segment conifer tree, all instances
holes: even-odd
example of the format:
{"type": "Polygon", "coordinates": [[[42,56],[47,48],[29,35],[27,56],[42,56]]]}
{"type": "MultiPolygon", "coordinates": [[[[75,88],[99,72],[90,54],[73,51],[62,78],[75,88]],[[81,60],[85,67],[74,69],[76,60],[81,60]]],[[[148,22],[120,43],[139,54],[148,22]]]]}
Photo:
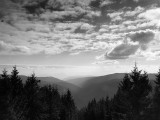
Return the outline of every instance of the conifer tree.
{"type": "Polygon", "coordinates": [[[67,93],[63,95],[61,99],[62,99],[62,103],[63,107],[61,113],[61,119],[64,120],[75,120],[77,116],[76,115],[76,107],[72,96],[70,90],[67,90],[67,93]],[[65,117],[66,118],[63,118],[63,114],[65,117]]]}
{"type": "Polygon", "coordinates": [[[152,87],[149,81],[149,79],[147,73],[145,72],[142,74],[141,72],[143,71],[139,71],[137,67],[138,66],[135,66],[133,71],[132,72],[130,76],[132,83],[133,83],[131,93],[130,91],[131,97],[130,95],[131,99],[131,102],[133,111],[133,115],[135,118],[135,120],[139,118],[141,116],[142,116],[145,110],[149,105],[150,104],[150,100],[149,95],[152,89],[152,87]]]}
{"type": "Polygon", "coordinates": [[[86,120],[96,120],[96,110],[97,102],[95,98],[92,100],[90,100],[92,101],[88,103],[87,109],[86,113],[87,112],[86,116],[86,120]]]}
{"type": "Polygon", "coordinates": [[[147,73],[145,71],[142,75],[142,71],[139,71],[136,65],[135,66],[133,70],[130,75],[126,74],[124,77],[123,81],[120,84],[117,92],[113,99],[113,111],[111,111],[115,114],[112,116],[117,117],[114,119],[120,119],[135,120],[139,120],[141,116],[143,116],[144,111],[146,110],[149,105],[151,101],[150,100],[149,95],[152,89],[147,73]]]}
{"type": "Polygon", "coordinates": [[[47,116],[47,119],[52,120],[59,120],[60,118],[61,102],[60,95],[57,88],[52,87],[54,86],[48,85],[50,86],[46,86],[41,88],[41,92],[43,96],[42,102],[46,104],[42,104],[46,106],[46,112],[45,112],[47,116]]]}
{"type": "Polygon", "coordinates": [[[22,80],[18,75],[19,73],[16,67],[17,66],[14,66],[9,79],[10,79],[9,86],[10,84],[9,88],[10,88],[8,100],[9,100],[9,104],[8,102],[10,108],[9,109],[13,120],[17,120],[22,119],[23,115],[22,117],[23,111],[21,107],[23,106],[23,85],[22,80]]]}
{"type": "Polygon", "coordinates": [[[10,80],[11,84],[11,91],[12,99],[16,98],[17,96],[21,95],[23,88],[23,84],[21,79],[18,75],[19,73],[16,67],[17,66],[14,66],[12,71],[11,74],[10,80]]]}
{"type": "Polygon", "coordinates": [[[4,68],[4,70],[0,78],[0,119],[3,120],[7,120],[11,115],[10,114],[9,107],[9,103],[8,99],[9,95],[9,85],[10,87],[9,82],[9,75],[8,77],[7,72],[4,68]]]}
{"type": "Polygon", "coordinates": [[[126,94],[130,92],[132,87],[132,83],[128,74],[125,74],[124,79],[123,77],[123,81],[121,81],[119,85],[119,89],[125,92],[126,92],[126,94]]]}
{"type": "Polygon", "coordinates": [[[25,105],[25,114],[24,112],[25,119],[30,120],[43,120],[45,117],[43,113],[43,105],[40,101],[39,88],[38,82],[39,84],[40,80],[37,80],[34,73],[33,75],[32,73],[31,77],[28,77],[26,82],[24,86],[25,92],[25,98],[26,96],[25,105]]]}
{"type": "Polygon", "coordinates": [[[153,103],[153,119],[158,119],[156,120],[160,119],[160,70],[159,68],[158,75],[157,73],[155,83],[156,85],[154,90],[153,103]]]}
{"type": "Polygon", "coordinates": [[[112,115],[113,119],[118,119],[116,120],[125,119],[130,120],[132,111],[131,110],[132,108],[130,100],[131,98],[130,99],[130,94],[132,87],[132,82],[131,82],[128,74],[125,74],[124,79],[123,77],[123,81],[120,82],[118,90],[112,101],[112,115]]]}
{"type": "Polygon", "coordinates": [[[105,118],[104,120],[107,120],[105,119],[110,120],[112,119],[112,116],[111,111],[112,113],[111,109],[112,105],[111,106],[111,101],[108,96],[107,96],[105,100],[105,107],[106,111],[105,118]]]}
{"type": "Polygon", "coordinates": [[[106,102],[104,98],[103,98],[99,100],[97,104],[98,104],[97,107],[96,119],[99,120],[104,120],[106,117],[107,113],[106,109],[107,111],[106,106],[106,102]]]}

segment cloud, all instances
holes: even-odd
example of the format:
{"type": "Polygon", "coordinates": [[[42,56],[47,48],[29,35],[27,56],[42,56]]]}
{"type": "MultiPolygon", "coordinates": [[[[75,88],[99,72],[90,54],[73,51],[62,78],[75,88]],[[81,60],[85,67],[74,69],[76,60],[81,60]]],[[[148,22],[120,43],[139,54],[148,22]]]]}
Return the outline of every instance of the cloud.
{"type": "Polygon", "coordinates": [[[120,63],[116,60],[105,60],[101,61],[97,61],[92,63],[93,65],[106,64],[118,64],[120,63]]]}
{"type": "Polygon", "coordinates": [[[123,40],[123,42],[117,45],[105,54],[105,59],[126,59],[133,55],[135,55],[138,49],[142,50],[144,51],[148,49],[148,44],[152,41],[154,40],[155,34],[153,31],[149,30],[141,30],[139,31],[131,32],[128,34],[127,35],[125,40],[123,40]]]}
{"type": "Polygon", "coordinates": [[[139,6],[137,7],[132,11],[126,11],[124,15],[126,17],[132,17],[133,15],[133,17],[138,14],[144,11],[146,9],[144,8],[139,6]]]}
{"type": "Polygon", "coordinates": [[[160,27],[160,21],[159,23],[160,17],[160,8],[156,8],[148,10],[147,11],[142,13],[138,15],[139,18],[143,18],[147,20],[148,20],[153,23],[158,27],[160,27]]]}
{"type": "Polygon", "coordinates": [[[149,49],[146,51],[142,51],[138,52],[137,56],[139,57],[143,57],[146,58],[147,61],[151,61],[156,60],[160,58],[160,50],[155,50],[149,49]]]}
{"type": "Polygon", "coordinates": [[[118,64],[120,63],[116,60],[110,60],[105,58],[105,54],[103,54],[99,56],[96,56],[96,61],[91,64],[95,65],[98,64],[96,65],[103,64],[118,64]]]}
{"type": "Polygon", "coordinates": [[[136,45],[132,44],[134,45],[130,44],[122,43],[123,44],[118,45],[110,51],[105,54],[105,58],[108,59],[126,59],[131,55],[135,54],[139,47],[139,45],[136,45]]]}
{"type": "MultiPolygon", "coordinates": [[[[107,50],[106,56],[109,57],[106,59],[114,59],[118,55],[121,59],[127,58],[135,53],[136,49],[140,49],[145,50],[149,47],[146,46],[152,41],[154,37],[154,32],[152,35],[152,30],[144,30],[140,31],[138,25],[143,27],[149,25],[152,26],[144,18],[140,17],[136,18],[138,14],[144,13],[145,7],[137,7],[132,10],[129,8],[118,10],[116,13],[115,10],[111,11],[108,6],[106,9],[108,13],[105,19],[100,10],[93,11],[91,8],[86,5],[82,5],[85,3],[85,0],[78,1],[77,5],[72,5],[74,0],[70,0],[66,1],[60,0],[63,10],[59,11],[49,11],[47,10],[38,16],[31,16],[32,19],[29,19],[28,14],[23,12],[19,13],[15,13],[16,15],[13,26],[4,22],[5,23],[0,23],[0,27],[4,29],[0,29],[0,39],[4,41],[4,43],[11,48],[5,47],[6,52],[12,49],[12,53],[27,53],[34,54],[40,52],[44,54],[52,54],[50,55],[60,54],[64,52],[69,52],[70,55],[75,55],[84,52],[90,51],[94,52],[107,50]],[[126,43],[122,40],[127,36],[130,42],[126,43]],[[109,17],[113,20],[111,22],[107,20],[109,17]],[[139,45],[136,45],[138,41],[139,45]],[[132,17],[128,16],[131,15],[132,17]]],[[[113,4],[110,0],[105,0],[104,6],[108,5],[113,4]]]]}
{"type": "Polygon", "coordinates": [[[88,14],[89,10],[87,10],[84,8],[80,6],[70,7],[72,6],[66,6],[65,5],[64,10],[58,11],[51,11],[53,12],[49,11],[45,12],[42,14],[41,13],[40,19],[46,21],[52,21],[50,22],[59,21],[61,22],[66,21],[76,21],[80,20],[84,18],[84,16],[88,14]]]}
{"type": "Polygon", "coordinates": [[[131,32],[129,33],[129,37],[133,42],[137,42],[136,41],[140,43],[141,44],[147,44],[152,41],[153,41],[155,34],[153,31],[149,30],[141,30],[139,31],[131,32]]]}
{"type": "Polygon", "coordinates": [[[28,47],[24,46],[16,46],[9,44],[6,43],[2,41],[0,41],[0,54],[29,54],[30,53],[30,49],[28,47]]]}
{"type": "Polygon", "coordinates": [[[106,1],[102,1],[101,6],[101,7],[111,5],[109,4],[113,4],[113,1],[109,0],[104,0],[106,1]]]}
{"type": "Polygon", "coordinates": [[[116,12],[108,13],[108,15],[111,19],[112,22],[119,21],[123,20],[122,19],[121,15],[124,13],[122,11],[118,12],[120,11],[116,12]]]}
{"type": "Polygon", "coordinates": [[[105,42],[100,42],[102,41],[94,43],[93,44],[93,50],[97,50],[104,49],[104,50],[109,46],[107,45],[110,45],[105,42]]]}
{"type": "Polygon", "coordinates": [[[135,2],[139,2],[141,0],[132,0],[135,2]]]}
{"type": "Polygon", "coordinates": [[[87,23],[83,23],[75,29],[74,33],[81,33],[92,32],[93,31],[95,27],[94,26],[87,23]]]}

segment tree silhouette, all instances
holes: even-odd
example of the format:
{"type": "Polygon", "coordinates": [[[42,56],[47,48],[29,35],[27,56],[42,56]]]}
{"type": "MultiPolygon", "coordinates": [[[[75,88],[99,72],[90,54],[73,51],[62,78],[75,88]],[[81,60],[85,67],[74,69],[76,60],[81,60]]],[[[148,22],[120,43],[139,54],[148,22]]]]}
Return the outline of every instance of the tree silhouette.
{"type": "Polygon", "coordinates": [[[126,118],[124,119],[139,120],[141,116],[143,116],[144,113],[147,108],[150,104],[151,101],[150,100],[149,95],[152,89],[147,73],[145,71],[142,75],[142,71],[139,71],[136,65],[135,66],[133,70],[130,75],[126,74],[124,77],[123,81],[120,83],[119,88],[116,95],[115,96],[113,100],[113,105],[115,113],[117,113],[118,114],[113,116],[119,116],[119,117],[115,119],[122,119],[122,116],[126,118]]]}
{"type": "Polygon", "coordinates": [[[119,88],[117,92],[112,101],[112,115],[113,119],[118,120],[124,119],[125,120],[133,120],[131,119],[132,117],[132,108],[130,95],[131,87],[131,82],[128,78],[128,75],[126,74],[123,80],[119,86],[119,88]]]}
{"type": "Polygon", "coordinates": [[[8,119],[10,115],[9,106],[9,101],[8,100],[10,88],[8,87],[10,86],[9,83],[9,75],[8,77],[7,72],[4,68],[4,70],[0,78],[0,119],[3,120],[7,120],[8,119]]]}
{"type": "Polygon", "coordinates": [[[23,85],[22,80],[18,75],[19,73],[16,67],[17,66],[14,66],[12,72],[11,71],[10,82],[10,87],[9,96],[8,100],[9,98],[9,103],[8,103],[10,108],[9,109],[11,113],[12,119],[14,120],[18,120],[22,118],[23,111],[21,109],[23,102],[23,85]]]}
{"type": "Polygon", "coordinates": [[[45,112],[47,116],[47,119],[52,120],[59,120],[60,118],[61,102],[60,95],[57,88],[52,87],[54,86],[48,85],[50,86],[45,86],[41,88],[41,93],[43,97],[42,98],[42,102],[46,104],[42,104],[47,108],[45,112]]]}
{"type": "Polygon", "coordinates": [[[11,82],[11,91],[12,99],[16,98],[17,96],[21,95],[23,88],[23,84],[21,79],[18,75],[19,73],[16,67],[17,66],[14,66],[12,71],[11,74],[10,80],[11,82]]]}
{"type": "Polygon", "coordinates": [[[154,90],[153,103],[153,119],[158,119],[156,120],[160,119],[160,70],[159,68],[158,75],[157,73],[155,83],[156,85],[154,90]]]}
{"type": "Polygon", "coordinates": [[[26,82],[24,86],[25,92],[26,101],[25,102],[25,111],[24,115],[27,120],[41,120],[45,118],[46,117],[42,114],[43,112],[43,108],[42,104],[43,105],[40,101],[39,96],[40,98],[39,91],[39,87],[38,82],[39,84],[40,80],[37,80],[34,73],[33,75],[32,73],[31,77],[28,77],[26,82]]]}
{"type": "Polygon", "coordinates": [[[151,84],[150,84],[148,76],[146,72],[143,73],[145,74],[141,74],[141,70],[140,72],[136,66],[135,66],[133,71],[132,72],[130,76],[133,84],[132,87],[131,94],[130,92],[131,96],[131,101],[133,109],[133,114],[135,117],[135,119],[138,119],[139,116],[143,114],[144,110],[147,108],[150,103],[149,93],[151,92],[152,88],[151,84]]]}
{"type": "Polygon", "coordinates": [[[62,106],[63,104],[62,108],[61,115],[61,120],[75,120],[77,116],[76,115],[76,107],[73,99],[71,94],[70,90],[67,90],[66,94],[63,95],[61,99],[62,101],[62,106]]]}

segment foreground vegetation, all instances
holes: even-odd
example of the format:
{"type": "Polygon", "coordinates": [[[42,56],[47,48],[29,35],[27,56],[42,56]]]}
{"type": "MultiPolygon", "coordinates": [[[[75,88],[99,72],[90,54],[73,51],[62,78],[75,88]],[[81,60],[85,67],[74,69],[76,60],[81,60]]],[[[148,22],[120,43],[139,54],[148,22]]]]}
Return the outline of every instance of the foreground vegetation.
{"type": "Polygon", "coordinates": [[[75,106],[74,101],[69,90],[64,94],[62,95],[61,96],[57,89],[50,85],[41,87],[38,85],[40,81],[41,80],[37,80],[34,74],[27,78],[27,81],[23,84],[21,79],[18,75],[18,72],[15,66],[12,71],[10,76],[6,74],[8,72],[4,70],[0,80],[0,120],[74,120],[76,117],[76,111],[77,111],[75,106]]]}
{"type": "Polygon", "coordinates": [[[95,98],[89,102],[87,106],[79,110],[77,109],[70,91],[68,89],[65,94],[60,94],[57,88],[56,88],[51,85],[41,87],[39,84],[41,82],[35,76],[35,74],[33,74],[27,78],[24,84],[18,74],[18,70],[14,66],[10,76],[8,75],[6,70],[4,70],[0,78],[0,119],[3,120],[159,120],[160,118],[160,71],[157,73],[155,81],[156,86],[153,88],[146,72],[143,73],[135,66],[133,70],[130,74],[126,74],[123,79],[119,84],[117,92],[112,99],[106,96],[97,102],[95,98]]]}

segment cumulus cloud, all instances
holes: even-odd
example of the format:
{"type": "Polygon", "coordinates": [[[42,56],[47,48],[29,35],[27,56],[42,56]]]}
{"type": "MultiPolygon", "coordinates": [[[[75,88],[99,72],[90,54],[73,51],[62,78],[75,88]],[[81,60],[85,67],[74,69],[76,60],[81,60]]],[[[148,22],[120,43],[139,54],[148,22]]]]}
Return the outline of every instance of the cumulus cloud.
{"type": "Polygon", "coordinates": [[[122,20],[121,14],[122,16],[123,12],[121,11],[120,12],[116,12],[108,13],[108,15],[111,19],[111,21],[118,21],[122,20]]]}
{"type": "Polygon", "coordinates": [[[105,49],[104,50],[110,45],[105,42],[95,42],[94,44],[93,42],[93,46],[92,49],[95,50],[100,50],[103,49],[101,50],[105,49]]]}
{"type": "Polygon", "coordinates": [[[132,17],[133,15],[133,17],[138,14],[144,11],[146,9],[144,8],[139,6],[137,7],[132,11],[125,11],[127,12],[123,15],[126,17],[132,17]]]}
{"type": "Polygon", "coordinates": [[[136,54],[134,53],[138,50],[139,46],[140,45],[136,45],[121,43],[123,44],[118,45],[110,51],[105,54],[105,58],[108,59],[126,59],[131,55],[136,54]]]}
{"type": "Polygon", "coordinates": [[[147,44],[153,40],[155,35],[155,33],[153,31],[149,30],[141,30],[139,31],[131,32],[129,33],[129,37],[130,37],[132,41],[136,42],[137,41],[141,44],[147,44]]]}
{"type": "Polygon", "coordinates": [[[94,26],[87,23],[82,23],[81,25],[76,28],[74,32],[77,33],[81,33],[92,32],[93,31],[95,27],[94,26]]]}
{"type": "Polygon", "coordinates": [[[112,48],[113,49],[105,53],[105,59],[126,59],[130,57],[131,56],[135,55],[136,53],[139,49],[143,51],[147,50],[148,48],[148,44],[152,42],[153,40],[154,42],[155,33],[153,31],[149,30],[141,30],[139,31],[131,32],[127,34],[126,39],[121,43],[112,48]]]}
{"type": "Polygon", "coordinates": [[[101,3],[101,7],[109,5],[113,3],[114,2],[110,0],[106,0],[101,3]]]}
{"type": "Polygon", "coordinates": [[[159,23],[160,17],[160,8],[156,8],[148,10],[147,11],[142,13],[138,15],[139,18],[143,18],[150,21],[159,27],[160,27],[160,21],[159,23]]]}

